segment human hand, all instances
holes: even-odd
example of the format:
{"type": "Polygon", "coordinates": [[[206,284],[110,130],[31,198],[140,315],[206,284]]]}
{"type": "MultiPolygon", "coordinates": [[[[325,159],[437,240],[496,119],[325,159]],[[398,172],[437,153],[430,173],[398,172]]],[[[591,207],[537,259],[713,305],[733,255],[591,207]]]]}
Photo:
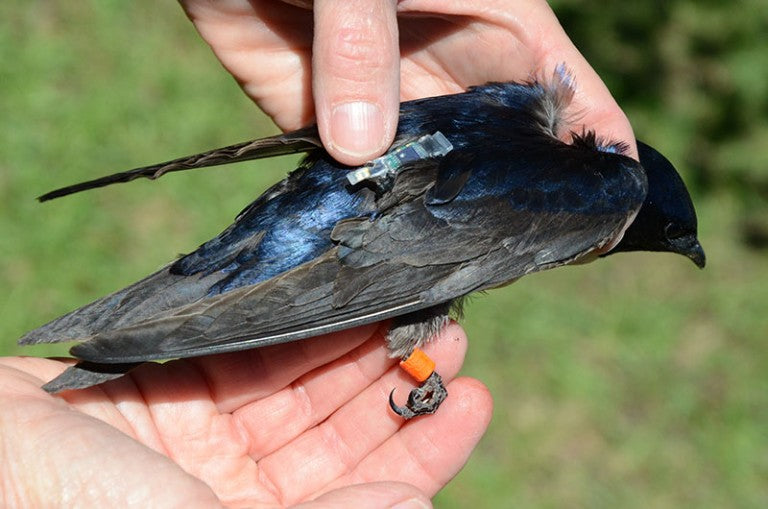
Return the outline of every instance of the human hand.
{"type": "MultiPolygon", "coordinates": [[[[0,506],[158,507],[279,506],[303,503],[302,507],[386,507],[409,500],[428,506],[430,498],[458,472],[490,422],[491,398],[479,382],[462,377],[447,384],[450,395],[437,414],[405,422],[390,411],[386,397],[393,386],[405,398],[411,382],[387,355],[381,329],[375,324],[321,337],[259,349],[141,366],[123,378],[89,389],[51,396],[39,386],[65,369],[65,362],[30,357],[0,358],[0,506]]],[[[452,322],[425,350],[438,361],[446,381],[453,379],[463,360],[467,340],[460,326],[452,322]]]]}
{"type": "Polygon", "coordinates": [[[565,63],[574,76],[577,87],[573,107],[574,118],[607,139],[628,143],[630,156],[637,158],[634,136],[629,122],[593,69],[573,45],[545,0],[357,0],[353,2],[318,0],[233,0],[218,3],[203,0],[180,0],[185,10],[223,65],[237,79],[245,91],[283,130],[294,130],[316,119],[324,146],[335,159],[354,166],[379,156],[392,142],[396,127],[399,101],[458,92],[489,81],[529,80],[533,77],[549,78],[559,64],[565,63]]]}

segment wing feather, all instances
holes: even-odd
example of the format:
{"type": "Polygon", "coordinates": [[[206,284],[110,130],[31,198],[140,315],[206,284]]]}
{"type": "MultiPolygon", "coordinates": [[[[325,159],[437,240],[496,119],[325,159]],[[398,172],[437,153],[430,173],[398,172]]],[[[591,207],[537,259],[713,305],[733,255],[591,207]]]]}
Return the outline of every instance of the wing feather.
{"type": "MultiPolygon", "coordinates": [[[[470,240],[462,239],[452,261],[445,255],[434,263],[429,263],[429,253],[423,253],[423,258],[412,259],[393,252],[387,260],[359,267],[346,265],[335,247],[320,258],[273,279],[198,302],[143,323],[98,334],[92,339],[72,348],[72,353],[78,358],[97,363],[123,363],[233,351],[291,341],[368,323],[429,307],[478,290],[494,287],[529,273],[568,263],[608,241],[626,223],[626,215],[588,216],[558,214],[545,222],[556,226],[545,229],[536,228],[536,220],[516,238],[501,239],[493,249],[475,250],[470,240]],[[567,235],[578,224],[579,235],[567,235]],[[540,254],[545,249],[548,255],[542,264],[540,254]]],[[[480,227],[461,232],[479,243],[485,234],[480,227]]],[[[447,238],[435,244],[447,248],[453,241],[447,238]]]]}
{"type": "Polygon", "coordinates": [[[124,183],[140,178],[156,179],[167,173],[209,167],[243,161],[310,151],[322,146],[315,125],[293,132],[240,143],[189,156],[183,157],[149,166],[132,169],[60,188],[42,195],[37,199],[42,202],[87,190],[103,187],[117,183],[124,183]]]}

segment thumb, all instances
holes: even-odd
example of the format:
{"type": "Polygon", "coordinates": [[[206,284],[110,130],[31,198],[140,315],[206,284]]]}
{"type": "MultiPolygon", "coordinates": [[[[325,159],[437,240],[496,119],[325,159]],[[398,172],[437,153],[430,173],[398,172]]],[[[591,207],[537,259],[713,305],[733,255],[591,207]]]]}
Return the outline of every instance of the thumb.
{"type": "Polygon", "coordinates": [[[382,154],[392,141],[396,130],[399,102],[399,54],[396,3],[392,1],[370,0],[356,0],[352,2],[341,2],[330,0],[316,0],[314,4],[315,29],[313,45],[313,89],[317,120],[321,138],[330,155],[340,162],[350,165],[359,165],[382,154]]]}

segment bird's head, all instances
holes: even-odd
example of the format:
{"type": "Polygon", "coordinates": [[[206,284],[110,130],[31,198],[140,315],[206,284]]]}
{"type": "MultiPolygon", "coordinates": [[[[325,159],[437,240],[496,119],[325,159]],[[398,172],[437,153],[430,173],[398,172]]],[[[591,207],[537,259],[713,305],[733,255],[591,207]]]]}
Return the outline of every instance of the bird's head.
{"type": "Polygon", "coordinates": [[[606,256],[621,251],[657,251],[677,253],[690,258],[698,267],[703,268],[706,262],[706,257],[697,237],[697,219],[694,207],[685,184],[671,163],[662,155],[650,146],[638,141],[640,161],[646,172],[648,181],[648,193],[635,219],[625,232],[621,241],[606,256]]]}

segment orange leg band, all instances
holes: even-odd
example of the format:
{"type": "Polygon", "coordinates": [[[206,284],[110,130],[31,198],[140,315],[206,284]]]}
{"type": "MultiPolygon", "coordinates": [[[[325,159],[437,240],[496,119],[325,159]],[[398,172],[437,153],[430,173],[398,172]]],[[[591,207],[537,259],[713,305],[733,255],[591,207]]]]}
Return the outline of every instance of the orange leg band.
{"type": "Polygon", "coordinates": [[[400,366],[404,370],[418,382],[424,382],[433,373],[436,365],[434,361],[426,355],[423,351],[418,348],[415,348],[408,358],[400,362],[400,366]]]}

